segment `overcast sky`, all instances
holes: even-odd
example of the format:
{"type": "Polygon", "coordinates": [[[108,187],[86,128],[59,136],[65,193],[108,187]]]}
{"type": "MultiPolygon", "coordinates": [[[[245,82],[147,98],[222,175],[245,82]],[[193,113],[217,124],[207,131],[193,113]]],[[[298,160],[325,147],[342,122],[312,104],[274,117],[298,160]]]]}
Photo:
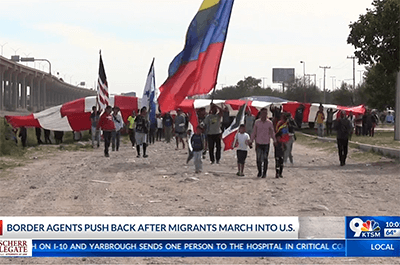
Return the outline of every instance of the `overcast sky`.
{"type": "MultiPolygon", "coordinates": [[[[31,57],[48,59],[51,63],[52,73],[75,85],[82,81],[86,81],[86,87],[93,87],[98,77],[99,49],[101,49],[110,92],[116,94],[134,91],[141,97],[152,58],[155,57],[156,86],[159,87],[167,78],[168,66],[175,56],[183,49],[187,28],[200,7],[202,0],[41,0],[2,0],[0,12],[0,48],[4,57],[9,58],[15,54],[25,57],[31,57]]],[[[303,65],[299,61],[305,61],[305,74],[316,74],[316,85],[323,87],[323,70],[319,66],[331,66],[326,72],[326,89],[332,89],[332,85],[339,86],[342,81],[352,84],[353,72],[353,61],[346,56],[354,56],[354,48],[347,44],[350,23],[358,20],[360,14],[365,14],[367,8],[371,8],[371,0],[340,0],[332,1],[310,0],[235,0],[219,74],[217,88],[224,86],[234,85],[246,76],[262,78],[265,86],[280,87],[272,82],[272,68],[295,68],[296,77],[303,77],[303,65]]],[[[24,63],[48,72],[48,64],[44,62],[24,63]]],[[[356,64],[356,84],[360,83],[360,77],[364,66],[356,64]]]]}

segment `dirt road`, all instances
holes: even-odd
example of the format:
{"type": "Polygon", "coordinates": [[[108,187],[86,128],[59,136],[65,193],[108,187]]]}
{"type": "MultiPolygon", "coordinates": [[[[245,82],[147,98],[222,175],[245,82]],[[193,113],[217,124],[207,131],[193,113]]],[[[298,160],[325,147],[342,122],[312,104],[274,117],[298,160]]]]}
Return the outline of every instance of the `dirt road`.
{"type": "MultiPolygon", "coordinates": [[[[123,144],[119,152],[110,152],[110,158],[104,157],[102,148],[84,151],[61,151],[53,146],[47,148],[52,151],[35,154],[38,159],[32,159],[24,165],[13,169],[0,177],[1,193],[1,203],[0,216],[335,216],[358,215],[400,215],[400,165],[389,159],[383,159],[378,163],[360,162],[349,159],[346,166],[340,167],[336,151],[328,152],[294,143],[294,165],[285,167],[282,179],[275,179],[273,150],[270,151],[268,175],[266,179],[256,178],[255,150],[250,150],[245,170],[246,177],[236,177],[236,162],[233,151],[225,152],[220,164],[208,165],[207,160],[203,160],[203,172],[195,175],[193,163],[186,164],[187,150],[175,150],[174,143],[157,142],[148,147],[149,158],[136,158],[136,151],[127,143],[123,144]]],[[[0,259],[0,263],[129,263],[149,264],[202,263],[245,263],[250,264],[277,263],[397,263],[399,259],[369,258],[331,258],[327,259],[295,258],[74,258],[10,259],[0,259]]]]}

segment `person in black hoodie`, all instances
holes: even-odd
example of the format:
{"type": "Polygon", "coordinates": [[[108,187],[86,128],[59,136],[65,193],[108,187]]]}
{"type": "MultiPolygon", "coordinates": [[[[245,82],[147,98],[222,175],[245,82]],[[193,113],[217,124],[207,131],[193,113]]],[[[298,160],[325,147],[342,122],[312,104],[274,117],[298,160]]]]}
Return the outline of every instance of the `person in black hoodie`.
{"type": "Polygon", "coordinates": [[[23,126],[21,127],[20,128],[19,135],[18,135],[21,139],[22,145],[25,149],[26,145],[27,137],[27,129],[23,126]]]}
{"type": "Polygon", "coordinates": [[[349,120],[346,117],[346,113],[347,112],[343,111],[340,114],[340,118],[336,121],[335,128],[337,132],[337,141],[338,149],[340,164],[342,166],[346,165],[345,164],[348,151],[348,140],[351,129],[351,125],[349,120]]]}

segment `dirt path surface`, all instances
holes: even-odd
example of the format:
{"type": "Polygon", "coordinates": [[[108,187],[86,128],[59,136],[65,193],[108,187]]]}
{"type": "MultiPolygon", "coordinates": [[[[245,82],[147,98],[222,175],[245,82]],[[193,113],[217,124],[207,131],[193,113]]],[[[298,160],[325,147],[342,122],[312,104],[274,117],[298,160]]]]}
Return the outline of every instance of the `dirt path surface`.
{"type": "MultiPolygon", "coordinates": [[[[104,158],[103,148],[85,151],[61,151],[52,146],[53,151],[37,154],[37,159],[32,159],[23,166],[15,168],[0,177],[1,193],[0,216],[311,216],[381,215],[396,216],[400,215],[400,165],[387,158],[378,163],[358,162],[349,159],[346,166],[340,167],[336,151],[329,152],[314,149],[294,143],[294,156],[295,164],[284,168],[283,179],[275,179],[273,150],[270,151],[268,175],[266,179],[256,178],[255,150],[250,150],[245,170],[246,177],[236,177],[236,162],[233,151],[224,152],[220,165],[210,165],[207,159],[203,161],[203,172],[195,175],[193,163],[186,164],[187,150],[176,150],[173,143],[158,142],[148,147],[149,158],[136,158],[136,151],[127,143],[123,144],[119,152],[110,152],[110,158],[104,158]]],[[[0,259],[0,263],[42,263],[51,264],[55,263],[164,264],[223,263],[227,264],[300,263],[399,263],[399,259],[392,258],[213,258],[58,258],[0,259]]]]}

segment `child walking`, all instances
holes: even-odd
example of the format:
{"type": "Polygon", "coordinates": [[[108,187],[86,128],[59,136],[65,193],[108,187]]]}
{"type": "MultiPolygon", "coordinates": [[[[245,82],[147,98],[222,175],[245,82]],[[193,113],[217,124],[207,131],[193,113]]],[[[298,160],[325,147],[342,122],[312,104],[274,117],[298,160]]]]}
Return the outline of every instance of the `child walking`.
{"type": "Polygon", "coordinates": [[[202,170],[202,154],[204,147],[204,139],[202,136],[203,128],[199,125],[198,125],[194,134],[191,136],[190,141],[192,147],[192,151],[194,160],[195,169],[195,173],[200,173],[202,170]]]}
{"type": "Polygon", "coordinates": [[[245,162],[247,155],[248,145],[251,149],[250,138],[250,137],[245,131],[245,126],[246,125],[242,124],[239,127],[239,131],[235,136],[235,138],[233,144],[233,148],[237,147],[237,157],[238,169],[237,176],[244,176],[244,172],[243,174],[245,162]]]}
{"type": "Polygon", "coordinates": [[[275,131],[276,144],[274,145],[275,149],[275,162],[276,174],[276,178],[282,178],[283,165],[284,159],[284,153],[286,145],[286,144],[289,140],[289,133],[287,121],[287,117],[284,113],[281,117],[280,121],[276,124],[275,131]]]}

